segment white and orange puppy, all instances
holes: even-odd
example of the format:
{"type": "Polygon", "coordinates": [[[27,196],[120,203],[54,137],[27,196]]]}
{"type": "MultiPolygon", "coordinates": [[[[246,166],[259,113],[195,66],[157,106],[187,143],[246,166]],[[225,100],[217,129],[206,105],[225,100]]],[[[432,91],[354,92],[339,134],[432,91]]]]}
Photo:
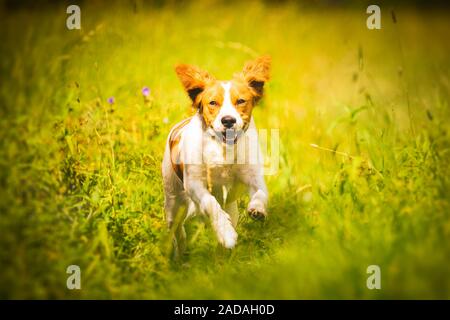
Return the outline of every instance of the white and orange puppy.
{"type": "Polygon", "coordinates": [[[239,215],[236,200],[242,190],[241,186],[247,187],[250,197],[248,212],[255,219],[266,218],[268,194],[263,175],[263,162],[257,139],[256,129],[252,115],[252,109],[262,96],[264,84],[269,78],[270,58],[266,56],[247,62],[242,72],[236,74],[231,81],[218,81],[208,73],[194,66],[182,64],[176,67],[176,72],[197,111],[195,115],[175,125],[169,135],[162,165],[162,171],[164,183],[166,221],[174,234],[175,252],[183,252],[185,245],[186,237],[183,224],[186,218],[198,213],[208,215],[219,241],[225,248],[233,248],[236,244],[238,235],[235,230],[239,215]]]}

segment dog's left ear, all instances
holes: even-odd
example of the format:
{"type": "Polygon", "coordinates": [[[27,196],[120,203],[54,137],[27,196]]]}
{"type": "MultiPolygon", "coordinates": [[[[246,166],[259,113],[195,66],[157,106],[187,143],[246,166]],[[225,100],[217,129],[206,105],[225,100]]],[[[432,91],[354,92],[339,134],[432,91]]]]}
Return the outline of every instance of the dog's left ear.
{"type": "Polygon", "coordinates": [[[254,93],[255,95],[255,100],[258,101],[262,97],[263,93],[264,84],[269,80],[270,76],[271,61],[271,57],[266,55],[258,58],[255,60],[247,62],[244,67],[242,74],[245,80],[254,93]]]}
{"type": "Polygon", "coordinates": [[[198,107],[201,94],[205,88],[206,84],[210,81],[214,79],[209,73],[195,66],[184,64],[180,64],[175,67],[175,70],[181,82],[189,96],[194,106],[198,107]]]}

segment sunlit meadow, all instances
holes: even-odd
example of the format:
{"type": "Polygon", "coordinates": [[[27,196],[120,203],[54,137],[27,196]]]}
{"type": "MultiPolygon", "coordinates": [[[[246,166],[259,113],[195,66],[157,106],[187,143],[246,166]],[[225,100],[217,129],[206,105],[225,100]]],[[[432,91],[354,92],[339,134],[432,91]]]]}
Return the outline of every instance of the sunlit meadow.
{"type": "Polygon", "coordinates": [[[450,167],[449,107],[450,27],[448,11],[382,6],[382,30],[367,30],[365,5],[342,8],[236,1],[152,5],[138,1],[109,2],[87,1],[81,3],[81,30],[67,30],[65,5],[7,9],[3,2],[0,19],[0,298],[201,299],[333,299],[450,298],[450,167]],[[269,218],[264,222],[254,221],[245,215],[246,197],[241,198],[238,246],[231,252],[219,247],[207,219],[196,218],[188,226],[188,254],[180,261],[172,261],[168,254],[169,239],[164,220],[162,182],[160,168],[166,137],[172,125],[191,114],[188,98],[174,72],[175,63],[195,63],[223,80],[241,69],[245,61],[263,54],[271,54],[274,68],[263,102],[253,111],[258,128],[280,130],[280,165],[277,173],[266,177],[270,193],[269,218]],[[66,289],[66,267],[73,264],[81,267],[81,290],[66,289]],[[368,265],[381,267],[381,290],[369,290],[366,285],[368,265]]]}

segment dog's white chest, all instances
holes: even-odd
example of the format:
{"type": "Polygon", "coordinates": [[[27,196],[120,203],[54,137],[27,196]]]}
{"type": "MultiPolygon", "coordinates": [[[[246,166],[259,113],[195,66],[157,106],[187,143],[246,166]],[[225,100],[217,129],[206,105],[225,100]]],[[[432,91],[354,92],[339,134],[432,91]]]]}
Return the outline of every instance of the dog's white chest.
{"type": "Polygon", "coordinates": [[[210,165],[221,165],[225,164],[225,156],[224,151],[222,145],[213,140],[213,139],[206,137],[203,141],[203,159],[205,164],[210,165]]]}
{"type": "Polygon", "coordinates": [[[230,186],[234,179],[234,174],[233,155],[231,151],[234,146],[225,146],[224,144],[220,143],[213,139],[209,138],[205,138],[203,146],[203,157],[204,163],[206,167],[208,178],[213,185],[217,185],[230,186]]]}

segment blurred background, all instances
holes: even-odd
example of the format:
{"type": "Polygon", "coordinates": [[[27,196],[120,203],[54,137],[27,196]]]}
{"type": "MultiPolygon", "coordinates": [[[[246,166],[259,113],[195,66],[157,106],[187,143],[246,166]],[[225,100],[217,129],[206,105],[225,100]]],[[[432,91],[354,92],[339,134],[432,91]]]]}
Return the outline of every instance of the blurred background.
{"type": "Polygon", "coordinates": [[[201,299],[335,299],[450,298],[449,258],[450,254],[450,157],[449,120],[450,12],[446,1],[377,1],[381,9],[381,30],[369,30],[366,26],[368,1],[134,1],[0,1],[0,298],[201,299]],[[245,62],[265,53],[272,56],[273,71],[262,103],[253,111],[257,127],[280,130],[280,166],[277,174],[266,177],[270,193],[269,219],[261,224],[246,217],[246,197],[241,198],[238,246],[230,253],[218,247],[208,222],[196,218],[188,225],[188,255],[176,263],[168,258],[169,239],[165,228],[160,167],[165,141],[171,126],[192,113],[188,99],[174,72],[174,65],[181,62],[195,64],[224,80],[241,70],[245,62]],[[77,3],[81,10],[81,30],[66,29],[66,7],[77,3]],[[81,266],[81,290],[66,289],[67,267],[73,264],[81,266]],[[369,290],[366,286],[368,265],[381,267],[381,290],[369,290]]]}

